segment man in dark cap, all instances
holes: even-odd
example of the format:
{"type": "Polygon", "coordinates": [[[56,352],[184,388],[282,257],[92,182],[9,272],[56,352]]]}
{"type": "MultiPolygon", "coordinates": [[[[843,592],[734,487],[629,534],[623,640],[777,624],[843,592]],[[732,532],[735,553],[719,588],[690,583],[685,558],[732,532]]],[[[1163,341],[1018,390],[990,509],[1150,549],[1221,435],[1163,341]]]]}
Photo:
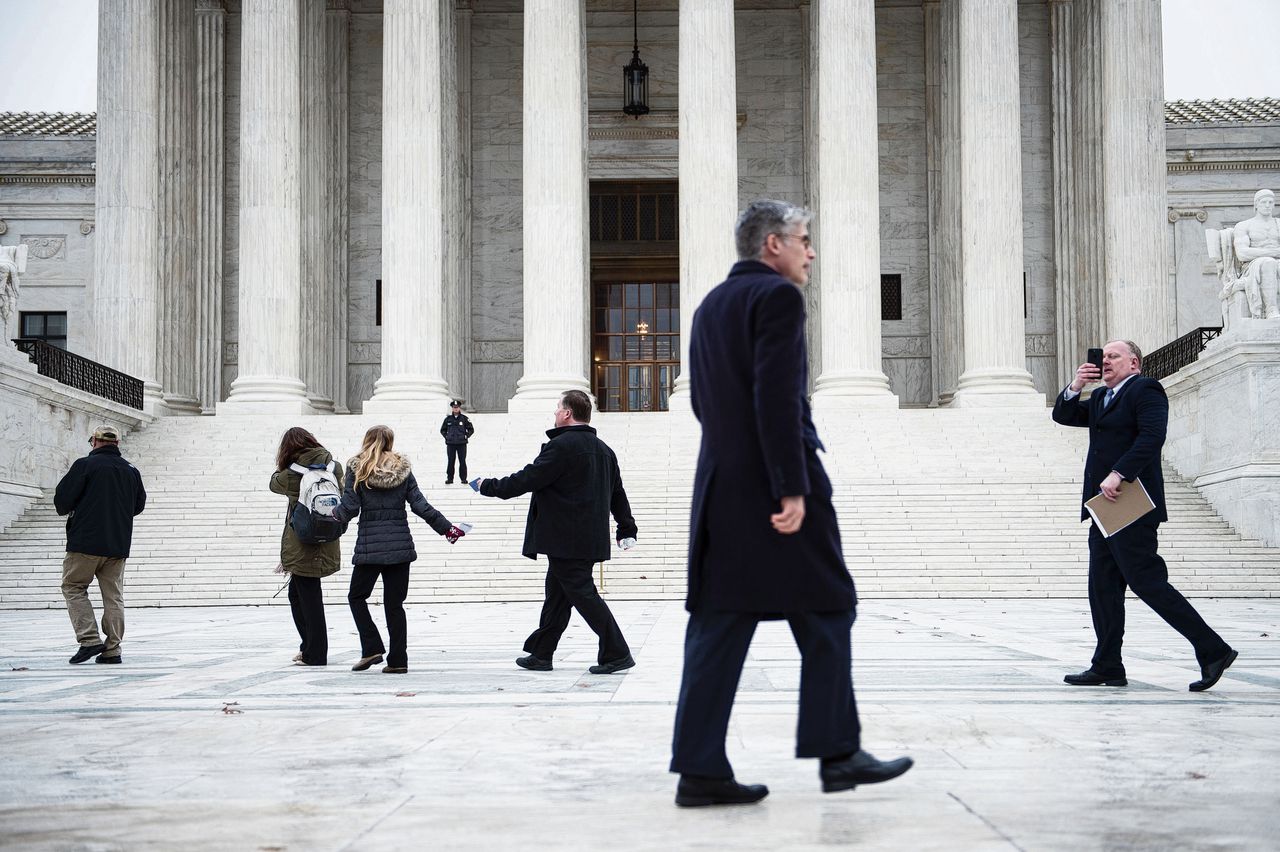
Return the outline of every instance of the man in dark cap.
{"type": "Polygon", "coordinates": [[[134,517],[144,510],[146,495],[140,472],[120,455],[118,431],[110,426],[99,426],[89,439],[92,450],[87,456],[77,459],[56,487],[54,502],[58,515],[68,515],[66,555],[63,564],[62,589],[80,648],[68,661],[76,665],[96,655],[96,663],[122,663],[121,641],[124,634],[123,570],[130,551],[134,517]],[[96,577],[103,602],[102,630],[106,638],[103,643],[87,589],[96,577]]]}
{"type": "Polygon", "coordinates": [[[469,419],[461,410],[461,400],[455,399],[450,401],[451,411],[444,419],[440,432],[446,443],[447,457],[446,484],[454,483],[455,459],[460,477],[459,481],[465,485],[468,481],[466,456],[468,439],[474,434],[474,427],[469,419]]]}

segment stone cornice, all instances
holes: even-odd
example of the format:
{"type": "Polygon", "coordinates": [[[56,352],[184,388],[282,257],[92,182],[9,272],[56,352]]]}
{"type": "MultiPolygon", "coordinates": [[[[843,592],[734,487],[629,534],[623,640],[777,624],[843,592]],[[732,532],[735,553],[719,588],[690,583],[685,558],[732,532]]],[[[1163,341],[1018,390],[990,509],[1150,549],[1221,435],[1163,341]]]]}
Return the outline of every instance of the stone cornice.
{"type": "Polygon", "coordinates": [[[91,186],[95,184],[96,179],[94,174],[67,175],[0,174],[0,184],[9,185],[46,185],[63,184],[91,186]]]}
{"type": "Polygon", "coordinates": [[[1280,160],[1265,160],[1261,161],[1218,161],[1214,162],[1196,161],[1180,161],[1167,163],[1167,172],[1171,174],[1180,173],[1233,171],[1238,172],[1272,171],[1280,170],[1280,160]]]}
{"type": "MultiPolygon", "coordinates": [[[[590,110],[588,120],[588,139],[593,140],[635,140],[678,139],[679,123],[677,110],[655,110],[638,120],[617,110],[590,110]]],[[[737,129],[741,130],[747,120],[746,112],[737,112],[736,117],[737,129]]]]}

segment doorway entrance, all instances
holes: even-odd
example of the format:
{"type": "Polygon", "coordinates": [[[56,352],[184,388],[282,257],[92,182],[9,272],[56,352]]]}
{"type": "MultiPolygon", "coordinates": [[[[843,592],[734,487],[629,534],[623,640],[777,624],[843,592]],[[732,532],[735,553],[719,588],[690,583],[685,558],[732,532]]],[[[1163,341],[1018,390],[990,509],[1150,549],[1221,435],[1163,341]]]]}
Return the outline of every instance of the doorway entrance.
{"type": "Polygon", "coordinates": [[[679,367],[680,347],[678,214],[676,182],[627,182],[597,181],[590,186],[592,385],[600,411],[666,411],[679,367]]]}

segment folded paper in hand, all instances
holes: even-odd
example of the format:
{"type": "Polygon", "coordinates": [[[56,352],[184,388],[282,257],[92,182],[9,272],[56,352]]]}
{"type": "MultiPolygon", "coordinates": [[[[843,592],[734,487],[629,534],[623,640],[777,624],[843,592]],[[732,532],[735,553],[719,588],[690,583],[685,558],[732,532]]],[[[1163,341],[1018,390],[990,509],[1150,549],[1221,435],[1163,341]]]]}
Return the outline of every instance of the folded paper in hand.
{"type": "Polygon", "coordinates": [[[1085,508],[1105,537],[1109,537],[1122,530],[1155,509],[1155,505],[1139,478],[1131,482],[1122,482],[1116,499],[1113,503],[1100,493],[1084,503],[1085,508]]]}

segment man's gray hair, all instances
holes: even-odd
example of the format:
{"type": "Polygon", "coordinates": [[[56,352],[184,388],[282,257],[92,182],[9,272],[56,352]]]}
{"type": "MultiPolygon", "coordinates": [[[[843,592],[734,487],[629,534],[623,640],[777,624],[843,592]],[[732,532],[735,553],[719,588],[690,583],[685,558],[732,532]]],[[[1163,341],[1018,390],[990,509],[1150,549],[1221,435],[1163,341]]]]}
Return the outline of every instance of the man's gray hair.
{"type": "Polygon", "coordinates": [[[1108,342],[1116,342],[1124,344],[1130,352],[1132,356],[1136,357],[1140,365],[1141,365],[1143,354],[1141,350],[1135,342],[1129,340],[1118,339],[1108,342]]]}
{"type": "Polygon", "coordinates": [[[739,260],[755,260],[761,257],[768,234],[787,234],[792,226],[808,224],[812,217],[812,212],[803,207],[776,200],[763,199],[752,202],[739,216],[735,229],[736,248],[739,260]]]}

